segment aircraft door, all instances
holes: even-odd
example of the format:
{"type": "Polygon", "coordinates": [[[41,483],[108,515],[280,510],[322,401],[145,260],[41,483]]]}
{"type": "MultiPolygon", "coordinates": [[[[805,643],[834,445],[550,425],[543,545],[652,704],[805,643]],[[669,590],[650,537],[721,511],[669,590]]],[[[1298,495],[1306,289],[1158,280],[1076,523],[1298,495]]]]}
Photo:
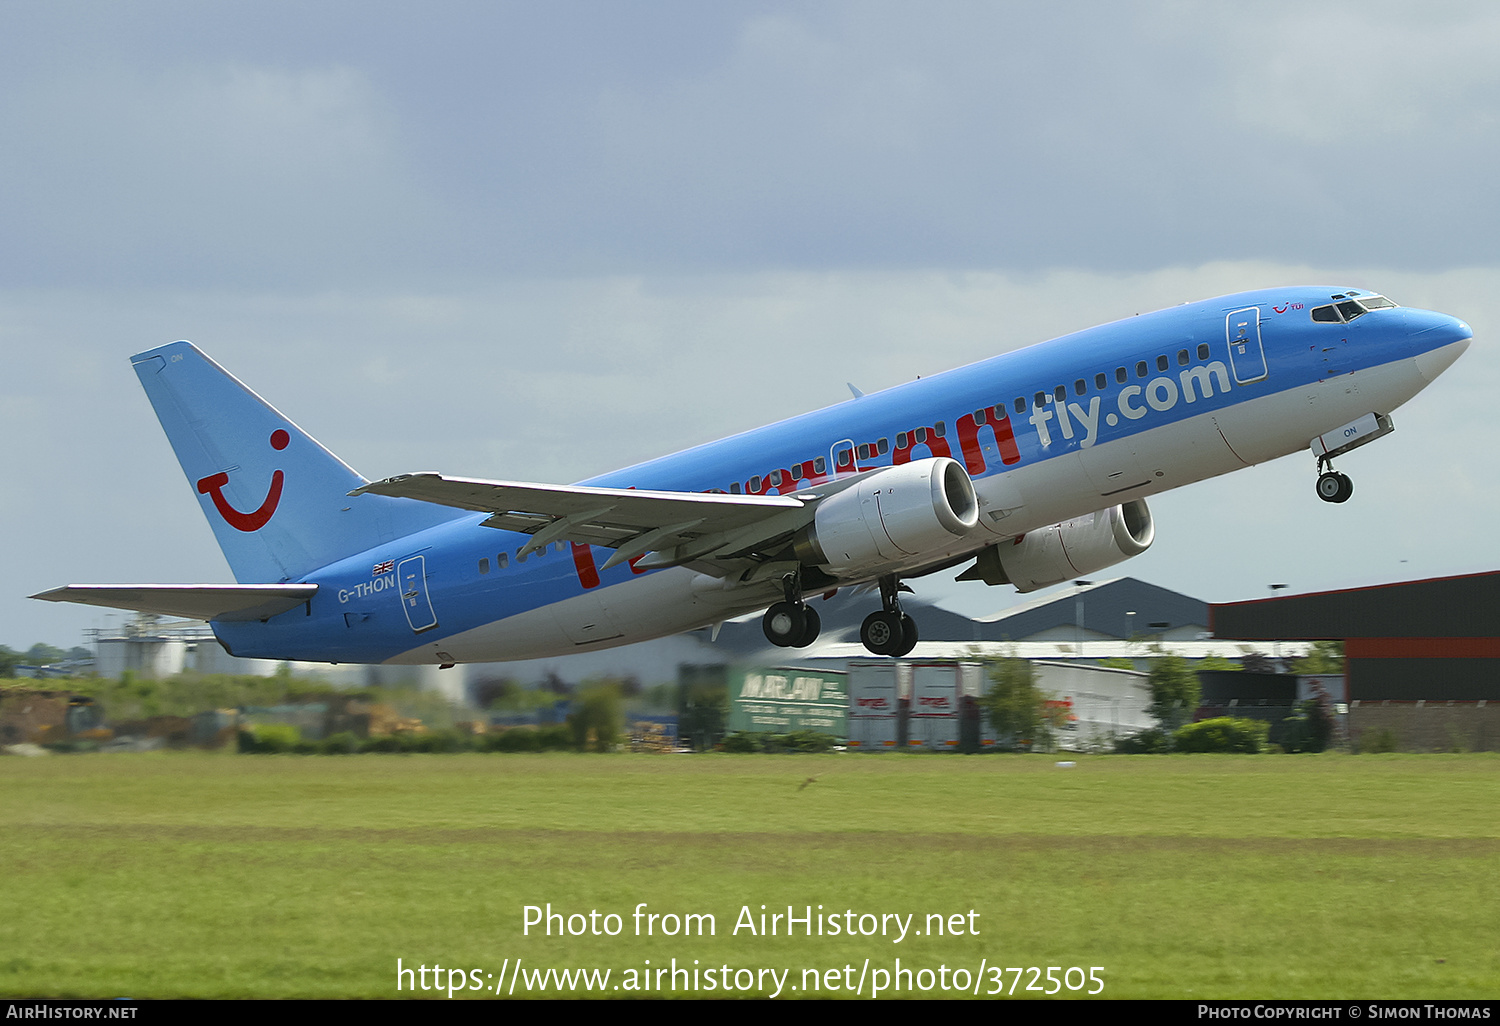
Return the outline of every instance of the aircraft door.
{"type": "Polygon", "coordinates": [[[830,451],[830,456],[832,471],[830,476],[836,477],[843,474],[851,473],[857,469],[855,458],[855,447],[852,439],[845,439],[832,444],[830,451]]]}
{"type": "Polygon", "coordinates": [[[1237,383],[1244,384],[1264,379],[1268,374],[1261,338],[1258,306],[1234,311],[1226,318],[1226,330],[1233,372],[1237,383]]]}
{"type": "Polygon", "coordinates": [[[400,590],[402,607],[411,628],[415,633],[421,633],[437,626],[438,622],[429,598],[425,573],[425,556],[417,555],[401,560],[396,569],[400,590]]]}

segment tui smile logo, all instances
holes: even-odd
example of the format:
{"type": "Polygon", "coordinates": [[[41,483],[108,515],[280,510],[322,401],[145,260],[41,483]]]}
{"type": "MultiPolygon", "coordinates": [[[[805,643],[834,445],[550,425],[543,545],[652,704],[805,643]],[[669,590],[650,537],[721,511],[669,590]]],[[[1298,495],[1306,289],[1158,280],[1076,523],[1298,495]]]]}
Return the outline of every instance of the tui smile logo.
{"type": "MultiPolygon", "coordinates": [[[[278,469],[273,472],[269,489],[265,499],[257,509],[247,513],[237,510],[224,496],[222,490],[229,480],[227,472],[220,472],[197,481],[198,493],[210,495],[216,508],[229,525],[242,532],[255,532],[268,522],[278,506],[284,483],[283,470],[278,469]]],[[[291,440],[286,430],[278,429],[270,435],[270,445],[278,451],[284,450],[291,440]]]]}

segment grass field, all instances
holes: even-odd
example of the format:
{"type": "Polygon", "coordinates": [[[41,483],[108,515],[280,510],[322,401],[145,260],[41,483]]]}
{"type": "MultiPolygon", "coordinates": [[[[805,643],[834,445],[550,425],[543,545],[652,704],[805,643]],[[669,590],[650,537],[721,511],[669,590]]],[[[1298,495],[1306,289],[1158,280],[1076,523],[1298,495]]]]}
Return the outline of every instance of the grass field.
{"type": "MultiPolygon", "coordinates": [[[[398,983],[397,968],[442,965],[441,983],[513,984],[519,998],[530,970],[610,969],[605,994],[657,993],[654,969],[697,970],[701,996],[776,991],[764,968],[783,973],[781,996],[863,993],[881,980],[921,996],[954,996],[938,982],[985,993],[1017,982],[1009,967],[1058,967],[1101,968],[1105,997],[1266,998],[1500,998],[1500,758],[1490,755],[1083,757],[1069,770],[1042,756],[248,756],[163,753],[0,759],[0,996],[398,997],[435,981],[431,972],[398,983]],[[550,904],[554,912],[619,914],[618,936],[523,934],[524,906],[550,904]],[[631,913],[644,901],[646,914],[713,914],[714,936],[697,936],[637,936],[631,913]],[[768,913],[811,907],[826,935],[759,935],[761,904],[768,913]],[[859,929],[861,914],[911,916],[908,935],[828,936],[829,914],[859,929]],[[758,930],[734,929],[747,905],[758,930]],[[943,936],[925,929],[941,913],[943,936]]],[[[538,985],[545,996],[575,996],[552,980],[538,985]]]]}

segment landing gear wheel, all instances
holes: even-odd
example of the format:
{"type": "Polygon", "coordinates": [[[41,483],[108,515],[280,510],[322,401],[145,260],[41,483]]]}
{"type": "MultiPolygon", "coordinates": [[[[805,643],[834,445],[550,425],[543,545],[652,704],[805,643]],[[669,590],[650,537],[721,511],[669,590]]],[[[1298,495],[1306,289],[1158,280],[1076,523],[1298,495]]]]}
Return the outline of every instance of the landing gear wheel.
{"type": "Polygon", "coordinates": [[[787,602],[778,602],[769,608],[763,618],[763,630],[766,637],[771,643],[779,647],[792,647],[798,644],[806,631],[808,610],[803,606],[787,602]]]}
{"type": "Polygon", "coordinates": [[[902,628],[901,614],[883,610],[872,613],[864,620],[860,630],[860,640],[871,653],[878,655],[896,655],[905,640],[905,633],[902,628]]]}
{"type": "Polygon", "coordinates": [[[818,637],[821,629],[820,615],[810,606],[803,605],[802,609],[805,619],[805,623],[803,633],[792,647],[803,648],[810,646],[818,637]]]}
{"type": "Polygon", "coordinates": [[[902,641],[899,647],[890,654],[898,658],[908,655],[915,647],[919,639],[917,626],[915,622],[910,616],[903,613],[901,617],[902,635],[902,641]]]}
{"type": "Polygon", "coordinates": [[[1342,503],[1349,499],[1353,491],[1353,485],[1351,480],[1348,476],[1336,471],[1329,471],[1320,475],[1317,481],[1316,488],[1319,498],[1327,502],[1342,503]]]}

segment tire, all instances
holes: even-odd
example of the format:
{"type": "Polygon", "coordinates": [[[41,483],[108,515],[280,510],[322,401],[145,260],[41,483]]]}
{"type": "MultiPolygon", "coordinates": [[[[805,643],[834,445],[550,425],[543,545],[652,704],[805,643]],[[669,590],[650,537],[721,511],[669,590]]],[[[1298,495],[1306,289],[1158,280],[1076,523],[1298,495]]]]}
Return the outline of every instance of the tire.
{"type": "Polygon", "coordinates": [[[867,650],[877,655],[893,655],[905,641],[900,616],[883,610],[870,614],[864,621],[860,630],[860,638],[867,650]]]}
{"type": "Polygon", "coordinates": [[[763,631],[768,641],[779,647],[792,647],[800,640],[806,629],[806,608],[785,602],[778,602],[769,608],[763,618],[763,631]]]}
{"type": "Polygon", "coordinates": [[[821,628],[821,622],[818,613],[810,606],[804,605],[802,609],[805,621],[804,630],[795,644],[790,647],[803,648],[810,646],[818,638],[821,628]]]}
{"type": "Polygon", "coordinates": [[[899,647],[891,653],[895,657],[903,657],[909,654],[915,647],[919,639],[919,635],[916,623],[909,615],[903,614],[901,618],[902,634],[902,641],[899,647]]]}
{"type": "Polygon", "coordinates": [[[1330,471],[1322,474],[1317,478],[1316,489],[1319,498],[1326,502],[1337,503],[1346,501],[1352,490],[1352,484],[1346,476],[1339,473],[1330,471]]]}

